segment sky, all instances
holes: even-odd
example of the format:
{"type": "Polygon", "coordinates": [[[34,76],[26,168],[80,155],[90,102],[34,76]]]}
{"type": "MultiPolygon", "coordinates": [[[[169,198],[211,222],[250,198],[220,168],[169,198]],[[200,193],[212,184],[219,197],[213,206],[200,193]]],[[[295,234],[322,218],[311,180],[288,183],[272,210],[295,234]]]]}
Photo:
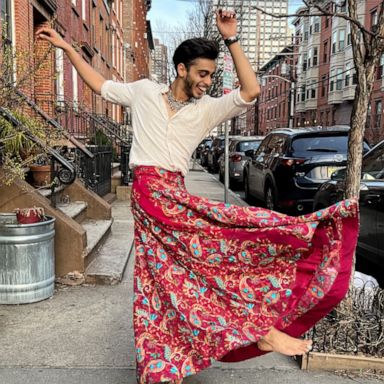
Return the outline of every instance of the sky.
{"type": "MultiPolygon", "coordinates": [[[[162,36],[171,31],[165,31],[164,26],[159,25],[162,23],[170,26],[185,25],[187,13],[194,9],[194,0],[152,0],[152,6],[150,11],[148,17],[151,22],[152,31],[154,36],[162,40],[162,36]]],[[[302,5],[301,0],[289,0],[289,12],[293,13],[296,9],[302,5]]]]}

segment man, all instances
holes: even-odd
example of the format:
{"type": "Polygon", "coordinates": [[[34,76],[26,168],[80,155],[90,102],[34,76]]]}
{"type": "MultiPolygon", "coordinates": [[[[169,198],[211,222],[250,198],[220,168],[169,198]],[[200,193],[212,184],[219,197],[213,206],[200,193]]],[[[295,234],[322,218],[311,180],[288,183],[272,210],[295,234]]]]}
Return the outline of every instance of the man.
{"type": "Polygon", "coordinates": [[[212,128],[242,112],[246,106],[254,103],[260,91],[256,76],[242,50],[237,35],[237,22],[235,12],[220,10],[216,12],[217,27],[233,58],[240,85],[237,90],[216,99],[204,94],[211,84],[218,52],[215,44],[205,39],[192,39],[184,42],[176,49],[173,59],[178,76],[169,87],[146,80],[125,84],[107,81],[89,65],[53,29],[41,28],[36,35],[64,50],[82,78],[94,91],[110,101],[131,106],[134,137],[129,163],[134,170],[134,182],[132,192],[132,207],[135,219],[135,243],[136,249],[134,319],[138,380],[142,383],[177,381],[210,366],[211,360],[238,361],[272,351],[290,355],[300,355],[310,351],[312,342],[296,338],[332,309],[344,297],[348,284],[352,256],[357,237],[356,200],[343,202],[319,213],[294,218],[255,207],[244,208],[210,201],[189,194],[185,188],[184,179],[193,150],[212,128]]]}

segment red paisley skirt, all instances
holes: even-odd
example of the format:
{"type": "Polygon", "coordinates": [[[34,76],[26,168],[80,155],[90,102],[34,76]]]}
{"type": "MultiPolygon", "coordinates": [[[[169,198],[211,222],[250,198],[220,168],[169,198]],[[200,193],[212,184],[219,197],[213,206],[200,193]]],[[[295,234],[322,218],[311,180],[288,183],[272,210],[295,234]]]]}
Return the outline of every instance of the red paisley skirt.
{"type": "Polygon", "coordinates": [[[358,230],[358,206],[356,200],[346,200],[321,211],[298,217],[293,217],[257,207],[241,207],[213,201],[187,193],[182,174],[154,167],[140,166],[135,169],[132,193],[132,207],[135,220],[135,236],[136,256],[134,276],[134,324],[138,381],[143,384],[178,380],[209,367],[213,360],[233,362],[251,358],[262,354],[255,343],[273,326],[294,337],[300,336],[331,310],[346,294],[350,276],[352,257],[356,245],[358,230]]]}

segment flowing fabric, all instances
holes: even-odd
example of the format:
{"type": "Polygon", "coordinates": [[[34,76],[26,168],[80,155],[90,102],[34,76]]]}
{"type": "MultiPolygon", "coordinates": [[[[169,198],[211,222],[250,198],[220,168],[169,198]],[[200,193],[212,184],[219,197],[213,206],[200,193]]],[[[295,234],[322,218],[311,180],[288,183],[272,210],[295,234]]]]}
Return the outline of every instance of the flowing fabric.
{"type": "Polygon", "coordinates": [[[293,217],[257,207],[242,207],[216,202],[189,194],[185,187],[184,178],[181,174],[154,167],[140,166],[135,169],[132,193],[132,207],[135,220],[135,235],[136,257],[134,276],[134,324],[138,381],[143,384],[178,380],[209,367],[213,360],[232,362],[247,359],[263,354],[257,347],[256,342],[267,333],[272,326],[292,336],[300,336],[333,308],[346,295],[350,276],[352,257],[356,245],[358,230],[358,206],[356,200],[346,200],[321,211],[298,217],[293,217]]]}

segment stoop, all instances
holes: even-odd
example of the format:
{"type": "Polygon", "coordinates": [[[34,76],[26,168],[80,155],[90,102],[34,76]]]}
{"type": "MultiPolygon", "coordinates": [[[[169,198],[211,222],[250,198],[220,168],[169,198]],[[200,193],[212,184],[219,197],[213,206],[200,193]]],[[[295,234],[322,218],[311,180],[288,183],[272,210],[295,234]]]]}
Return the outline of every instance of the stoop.
{"type": "Polygon", "coordinates": [[[121,282],[127,263],[132,253],[134,246],[134,230],[133,217],[129,202],[125,200],[115,200],[112,204],[112,213],[113,223],[111,228],[111,232],[108,238],[98,251],[91,263],[87,266],[85,279],[86,283],[93,284],[100,284],[113,285],[121,282]]]}

